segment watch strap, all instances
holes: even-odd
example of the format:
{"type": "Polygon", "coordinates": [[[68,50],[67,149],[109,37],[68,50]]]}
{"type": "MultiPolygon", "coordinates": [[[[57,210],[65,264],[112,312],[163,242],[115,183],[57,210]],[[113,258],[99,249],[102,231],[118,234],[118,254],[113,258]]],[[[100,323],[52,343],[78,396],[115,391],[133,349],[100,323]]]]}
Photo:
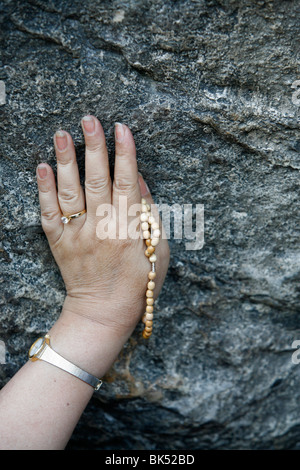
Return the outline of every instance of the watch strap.
{"type": "Polygon", "coordinates": [[[102,384],[102,381],[96,377],[83,370],[66,359],[59,354],[55,351],[46,343],[38,358],[63,370],[92,386],[95,390],[99,390],[102,384]]]}

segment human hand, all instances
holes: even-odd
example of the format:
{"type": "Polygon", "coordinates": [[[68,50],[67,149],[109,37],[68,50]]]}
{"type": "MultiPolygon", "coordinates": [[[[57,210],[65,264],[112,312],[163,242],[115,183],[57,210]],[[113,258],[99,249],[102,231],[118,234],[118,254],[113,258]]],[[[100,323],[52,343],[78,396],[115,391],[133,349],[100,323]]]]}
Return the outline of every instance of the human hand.
{"type": "MultiPolygon", "coordinates": [[[[127,206],[140,203],[143,196],[148,204],[154,203],[142,177],[138,173],[134,140],[128,127],[120,124],[115,125],[115,166],[113,183],[111,180],[104,131],[99,121],[93,116],[87,116],[81,121],[86,143],[85,164],[85,189],[81,187],[74,146],[71,136],[65,131],[58,131],[54,138],[57,161],[57,190],[53,171],[48,164],[43,163],[38,166],[37,173],[42,225],[49,242],[50,247],[61,272],[67,291],[67,295],[62,315],[68,312],[72,317],[77,314],[84,319],[83,325],[92,322],[126,335],[131,333],[145,310],[146,303],[145,294],[150,264],[145,255],[145,244],[143,238],[118,240],[118,234],[122,227],[117,224],[117,239],[99,239],[97,235],[97,225],[100,219],[97,215],[97,208],[103,204],[110,204],[116,209],[117,217],[120,204],[120,196],[127,197],[127,206]],[[66,224],[61,223],[61,215],[66,214],[74,214],[86,208],[88,212],[66,224]]],[[[156,248],[157,262],[154,297],[158,296],[167,271],[169,260],[169,247],[166,239],[162,239],[156,248]]]]}

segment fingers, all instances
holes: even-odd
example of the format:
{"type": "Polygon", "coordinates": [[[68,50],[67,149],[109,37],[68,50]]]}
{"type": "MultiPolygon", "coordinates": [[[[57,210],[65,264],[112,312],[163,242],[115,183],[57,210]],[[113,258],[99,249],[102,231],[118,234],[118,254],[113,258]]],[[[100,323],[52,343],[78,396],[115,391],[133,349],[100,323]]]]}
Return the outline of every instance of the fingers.
{"type": "Polygon", "coordinates": [[[120,202],[120,196],[127,196],[127,203],[128,207],[132,204],[140,203],[140,192],[138,182],[138,170],[137,166],[135,145],[133,137],[128,127],[125,124],[115,123],[115,164],[113,190],[113,204],[118,213],[120,202]]]}
{"type": "Polygon", "coordinates": [[[38,185],[40,206],[41,210],[41,218],[42,226],[48,239],[51,244],[55,244],[63,233],[63,227],[61,221],[61,213],[58,201],[54,174],[50,166],[46,163],[42,163],[37,168],[36,172],[38,185]]]}
{"type": "Polygon", "coordinates": [[[82,120],[82,127],[84,134],[86,146],[85,161],[85,192],[88,215],[88,219],[93,220],[96,216],[97,207],[101,204],[111,204],[111,182],[108,157],[104,131],[98,119],[93,116],[85,116],[82,120]]]}
{"type": "MultiPolygon", "coordinates": [[[[108,155],[103,128],[97,118],[93,116],[85,116],[82,120],[82,127],[84,134],[86,146],[85,165],[85,194],[80,184],[80,179],[73,140],[68,132],[60,130],[54,135],[54,142],[57,161],[57,181],[58,193],[56,193],[54,176],[50,167],[46,165],[42,169],[48,173],[47,181],[51,182],[51,189],[46,190],[49,195],[49,203],[59,216],[75,214],[81,211],[86,207],[88,213],[70,222],[67,226],[76,229],[88,220],[94,221],[100,204],[113,204],[117,214],[120,209],[120,196],[125,196],[127,206],[140,203],[141,195],[138,180],[138,174],[135,145],[133,137],[128,127],[116,122],[115,129],[115,165],[113,189],[113,195],[109,166],[108,155]]],[[[44,198],[44,207],[46,207],[46,192],[44,198]]]]}
{"type": "MultiPolygon", "coordinates": [[[[57,175],[58,197],[60,207],[63,214],[66,215],[77,213],[85,208],[85,200],[83,190],[81,186],[73,141],[70,135],[65,131],[57,131],[54,137],[54,142],[57,160],[57,175]]],[[[77,226],[79,220],[83,221],[85,216],[81,216],[75,223],[69,224],[67,226],[77,226]]]]}

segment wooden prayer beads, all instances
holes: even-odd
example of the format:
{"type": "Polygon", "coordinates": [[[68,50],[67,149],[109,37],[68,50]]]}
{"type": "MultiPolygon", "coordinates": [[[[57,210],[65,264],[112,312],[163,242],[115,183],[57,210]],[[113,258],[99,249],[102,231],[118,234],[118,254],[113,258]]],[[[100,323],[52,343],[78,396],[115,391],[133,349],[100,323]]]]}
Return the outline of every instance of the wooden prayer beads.
{"type": "Polygon", "coordinates": [[[140,217],[142,234],[146,245],[145,255],[151,264],[151,270],[148,274],[148,280],[146,294],[146,310],[143,316],[142,320],[145,325],[143,332],[143,336],[146,340],[151,336],[153,325],[153,314],[154,306],[153,291],[155,287],[156,268],[155,265],[157,258],[155,252],[155,248],[158,244],[160,235],[159,225],[155,220],[150,210],[151,210],[150,206],[145,199],[141,199],[141,215],[140,217]]]}

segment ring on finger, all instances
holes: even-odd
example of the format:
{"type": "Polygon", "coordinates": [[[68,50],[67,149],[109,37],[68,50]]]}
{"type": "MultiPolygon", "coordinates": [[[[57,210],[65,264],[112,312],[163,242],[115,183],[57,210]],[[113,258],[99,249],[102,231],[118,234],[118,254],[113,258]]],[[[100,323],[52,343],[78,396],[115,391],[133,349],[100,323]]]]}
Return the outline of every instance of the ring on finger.
{"type": "Polygon", "coordinates": [[[63,215],[61,218],[61,220],[63,224],[67,224],[73,219],[79,218],[79,217],[85,213],[86,213],[86,209],[82,209],[84,210],[78,212],[74,214],[67,215],[63,215]]]}

